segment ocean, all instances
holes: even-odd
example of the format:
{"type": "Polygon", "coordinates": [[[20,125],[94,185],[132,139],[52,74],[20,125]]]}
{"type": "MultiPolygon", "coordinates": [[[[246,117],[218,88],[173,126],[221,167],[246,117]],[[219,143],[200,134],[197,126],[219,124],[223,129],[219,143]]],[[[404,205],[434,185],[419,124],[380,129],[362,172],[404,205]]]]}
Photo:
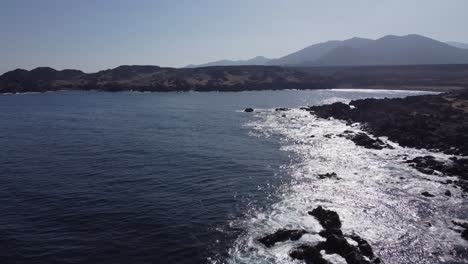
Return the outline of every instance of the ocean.
{"type": "MultiPolygon", "coordinates": [[[[322,227],[306,212],[320,205],[336,211],[342,220],[344,232],[357,234],[366,239],[385,263],[467,263],[468,245],[453,228],[451,221],[458,218],[467,219],[468,205],[460,190],[437,182],[437,177],[421,174],[403,162],[403,155],[410,157],[430,154],[446,160],[446,155],[425,150],[403,148],[392,142],[393,149],[373,150],[363,148],[344,138],[335,136],[346,130],[361,131],[360,125],[348,126],[342,121],[318,119],[298,107],[364,98],[402,97],[427,93],[414,91],[359,90],[316,90],[306,91],[284,90],[285,91],[148,93],[132,92],[53,92],[37,94],[0,95],[0,263],[183,263],[296,263],[287,254],[299,241],[284,242],[271,248],[264,248],[256,239],[281,228],[301,228],[317,232],[322,227]],[[339,179],[318,179],[317,174],[335,172],[339,179]],[[424,197],[419,194],[426,189],[437,195],[433,198],[424,197]],[[289,107],[291,111],[275,111],[275,107],[289,107]],[[253,113],[242,112],[247,106],[256,109],[253,113]],[[441,194],[448,189],[453,193],[450,198],[441,194]]],[[[321,240],[317,235],[304,235],[302,243],[321,240]]],[[[335,255],[328,258],[332,263],[343,263],[343,259],[335,255]]]]}

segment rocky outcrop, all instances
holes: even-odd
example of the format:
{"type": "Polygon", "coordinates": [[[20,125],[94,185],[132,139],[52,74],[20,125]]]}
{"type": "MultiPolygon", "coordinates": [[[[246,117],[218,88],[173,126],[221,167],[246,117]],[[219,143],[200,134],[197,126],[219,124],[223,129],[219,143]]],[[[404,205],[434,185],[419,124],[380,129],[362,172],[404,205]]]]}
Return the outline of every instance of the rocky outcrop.
{"type": "Polygon", "coordinates": [[[305,234],[308,232],[304,230],[293,230],[281,229],[279,230],[278,230],[274,233],[261,238],[258,241],[267,247],[272,247],[275,243],[279,242],[283,242],[288,240],[295,241],[299,239],[305,234]]]}
{"type": "MultiPolygon", "coordinates": [[[[316,244],[304,243],[303,242],[296,246],[289,252],[289,256],[294,259],[303,261],[308,264],[326,264],[331,263],[323,257],[321,251],[325,251],[326,254],[337,254],[344,258],[348,264],[360,264],[383,263],[374,253],[372,248],[368,242],[356,234],[344,235],[341,229],[342,224],[339,215],[335,212],[319,206],[307,213],[316,218],[324,229],[318,234],[327,240],[316,244]],[[351,245],[348,241],[348,239],[354,240],[357,246],[351,245]]],[[[303,235],[308,233],[308,231],[295,229],[291,230],[281,229],[274,233],[261,238],[257,240],[267,247],[272,247],[278,242],[283,242],[288,240],[295,241],[299,240],[303,235]]]]}
{"type": "Polygon", "coordinates": [[[281,107],[279,108],[275,108],[275,111],[278,111],[276,112],[281,111],[288,111],[291,109],[287,108],[281,107]]]}
{"type": "Polygon", "coordinates": [[[461,179],[454,183],[461,187],[465,192],[468,192],[468,158],[460,158],[454,157],[450,158],[450,160],[445,162],[437,160],[435,157],[429,155],[427,156],[422,156],[406,161],[412,167],[425,174],[432,175],[438,175],[457,176],[461,179]]]}
{"type": "Polygon", "coordinates": [[[252,112],[255,110],[252,108],[246,108],[245,107],[244,112],[252,112]]]}
{"type": "Polygon", "coordinates": [[[378,138],[374,139],[365,133],[359,132],[361,133],[355,133],[357,134],[351,133],[342,134],[339,136],[342,136],[354,142],[356,145],[361,146],[365,148],[371,149],[375,149],[379,150],[385,148],[394,148],[389,145],[385,143],[381,140],[378,138]]]}
{"type": "Polygon", "coordinates": [[[322,118],[334,118],[344,120],[350,123],[358,122],[362,124],[364,129],[377,137],[386,136],[390,140],[398,143],[402,146],[418,148],[437,149],[449,154],[468,155],[468,108],[468,90],[459,92],[439,95],[411,96],[406,98],[380,99],[367,99],[351,101],[350,104],[338,103],[320,106],[313,106],[305,109],[322,118]]]}
{"type": "Polygon", "coordinates": [[[426,197],[436,197],[434,195],[426,191],[425,191],[420,194],[426,197]]]}
{"type": "Polygon", "coordinates": [[[455,225],[460,227],[464,229],[461,232],[461,236],[466,240],[468,240],[468,222],[454,221],[456,220],[452,221],[455,225]]]}
{"type": "Polygon", "coordinates": [[[325,230],[334,229],[340,229],[341,227],[341,222],[339,216],[336,212],[329,210],[324,209],[322,206],[318,206],[318,207],[307,213],[310,215],[314,216],[324,228],[325,230]]]}
{"type": "Polygon", "coordinates": [[[335,172],[331,172],[333,173],[318,174],[318,177],[321,179],[337,179],[335,180],[339,179],[339,178],[335,172]]]}
{"type": "Polygon", "coordinates": [[[308,213],[317,219],[324,229],[319,234],[325,238],[326,240],[315,245],[303,244],[295,248],[290,252],[290,256],[295,259],[303,260],[307,263],[328,263],[319,252],[323,250],[328,254],[337,254],[344,258],[348,264],[358,264],[381,263],[380,259],[375,257],[373,250],[368,242],[356,234],[344,235],[341,229],[342,224],[338,214],[333,211],[325,209],[320,206],[308,213]],[[350,238],[356,242],[357,246],[351,245],[346,238],[350,238]]]}

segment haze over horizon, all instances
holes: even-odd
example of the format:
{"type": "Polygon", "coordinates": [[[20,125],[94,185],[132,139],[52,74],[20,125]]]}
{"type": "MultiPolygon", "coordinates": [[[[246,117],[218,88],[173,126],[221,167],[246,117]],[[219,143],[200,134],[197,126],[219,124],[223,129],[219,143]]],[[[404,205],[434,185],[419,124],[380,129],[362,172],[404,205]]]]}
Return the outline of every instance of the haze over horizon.
{"type": "Polygon", "coordinates": [[[464,25],[468,24],[468,16],[464,13],[468,8],[468,1],[459,0],[441,1],[425,1],[423,6],[416,1],[410,2],[401,0],[383,3],[370,0],[348,2],[335,0],[325,2],[299,0],[294,2],[257,0],[251,1],[222,2],[214,0],[193,1],[154,1],[146,0],[130,1],[118,0],[111,2],[86,0],[77,2],[68,2],[56,0],[33,1],[23,0],[0,0],[2,7],[0,11],[0,31],[4,39],[0,45],[0,74],[16,68],[31,69],[40,66],[49,66],[58,69],[70,68],[93,72],[126,64],[145,64],[178,67],[223,59],[248,59],[259,55],[271,58],[277,58],[313,44],[329,40],[342,40],[354,37],[360,37],[376,39],[390,34],[396,35],[419,34],[442,41],[468,42],[468,33],[464,25]]]}

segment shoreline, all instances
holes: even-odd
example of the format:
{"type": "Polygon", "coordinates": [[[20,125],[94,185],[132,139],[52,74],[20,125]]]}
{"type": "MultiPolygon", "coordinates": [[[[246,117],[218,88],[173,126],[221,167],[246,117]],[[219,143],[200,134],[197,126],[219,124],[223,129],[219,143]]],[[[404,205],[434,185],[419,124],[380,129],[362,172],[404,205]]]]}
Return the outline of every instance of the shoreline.
{"type": "Polygon", "coordinates": [[[371,92],[375,91],[382,92],[412,92],[419,93],[424,92],[432,94],[436,94],[454,92],[468,90],[468,88],[462,87],[447,87],[443,86],[433,87],[409,86],[404,89],[400,87],[391,88],[395,86],[383,87],[341,87],[310,89],[298,89],[294,88],[278,89],[257,89],[235,90],[178,90],[167,91],[133,90],[120,90],[116,91],[99,89],[64,89],[40,91],[13,92],[0,92],[0,95],[7,96],[34,94],[43,94],[57,92],[97,92],[120,93],[236,93],[247,92],[278,91],[325,91],[350,92],[371,92]]]}
{"type": "Polygon", "coordinates": [[[468,89],[455,92],[426,95],[410,96],[403,98],[367,99],[353,100],[349,104],[337,103],[325,105],[305,107],[303,109],[320,118],[327,119],[331,118],[345,121],[349,127],[357,123],[361,124],[364,131],[372,135],[375,139],[371,138],[365,134],[353,135],[344,131],[340,136],[352,140],[355,144],[368,148],[380,149],[387,148],[378,137],[385,137],[403,147],[422,149],[443,153],[452,156],[449,161],[438,160],[432,156],[424,156],[405,161],[409,165],[424,174],[442,176],[457,176],[459,181],[446,181],[446,184],[454,184],[461,188],[466,194],[468,191],[468,89]]]}

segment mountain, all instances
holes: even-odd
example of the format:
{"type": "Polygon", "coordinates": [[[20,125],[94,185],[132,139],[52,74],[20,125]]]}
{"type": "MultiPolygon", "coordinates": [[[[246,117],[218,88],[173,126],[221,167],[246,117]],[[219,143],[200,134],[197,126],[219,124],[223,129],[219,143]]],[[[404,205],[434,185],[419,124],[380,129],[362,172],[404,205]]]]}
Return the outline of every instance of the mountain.
{"type": "Polygon", "coordinates": [[[468,43],[464,43],[452,41],[448,41],[450,42],[445,42],[449,45],[459,48],[464,49],[468,49],[468,43]]]}
{"type": "Polygon", "coordinates": [[[324,55],[330,52],[339,47],[345,46],[352,47],[360,47],[374,41],[370,39],[360,38],[354,38],[343,41],[334,40],[316,44],[307,47],[303,49],[280,58],[272,60],[267,63],[269,65],[298,65],[310,61],[314,61],[318,59],[324,55]]]}
{"type": "Polygon", "coordinates": [[[195,65],[191,64],[185,67],[188,68],[206,67],[213,66],[230,66],[251,65],[266,65],[268,61],[270,61],[271,60],[262,56],[258,56],[251,59],[245,60],[221,60],[207,63],[198,65],[195,65]]]}
{"type": "Polygon", "coordinates": [[[278,59],[272,60],[267,64],[271,65],[331,66],[350,66],[373,65],[407,65],[430,64],[461,64],[468,63],[468,50],[461,49],[433,39],[418,35],[414,35],[399,36],[389,35],[376,40],[360,38],[354,38],[342,41],[330,41],[313,45],[278,59]]]}

